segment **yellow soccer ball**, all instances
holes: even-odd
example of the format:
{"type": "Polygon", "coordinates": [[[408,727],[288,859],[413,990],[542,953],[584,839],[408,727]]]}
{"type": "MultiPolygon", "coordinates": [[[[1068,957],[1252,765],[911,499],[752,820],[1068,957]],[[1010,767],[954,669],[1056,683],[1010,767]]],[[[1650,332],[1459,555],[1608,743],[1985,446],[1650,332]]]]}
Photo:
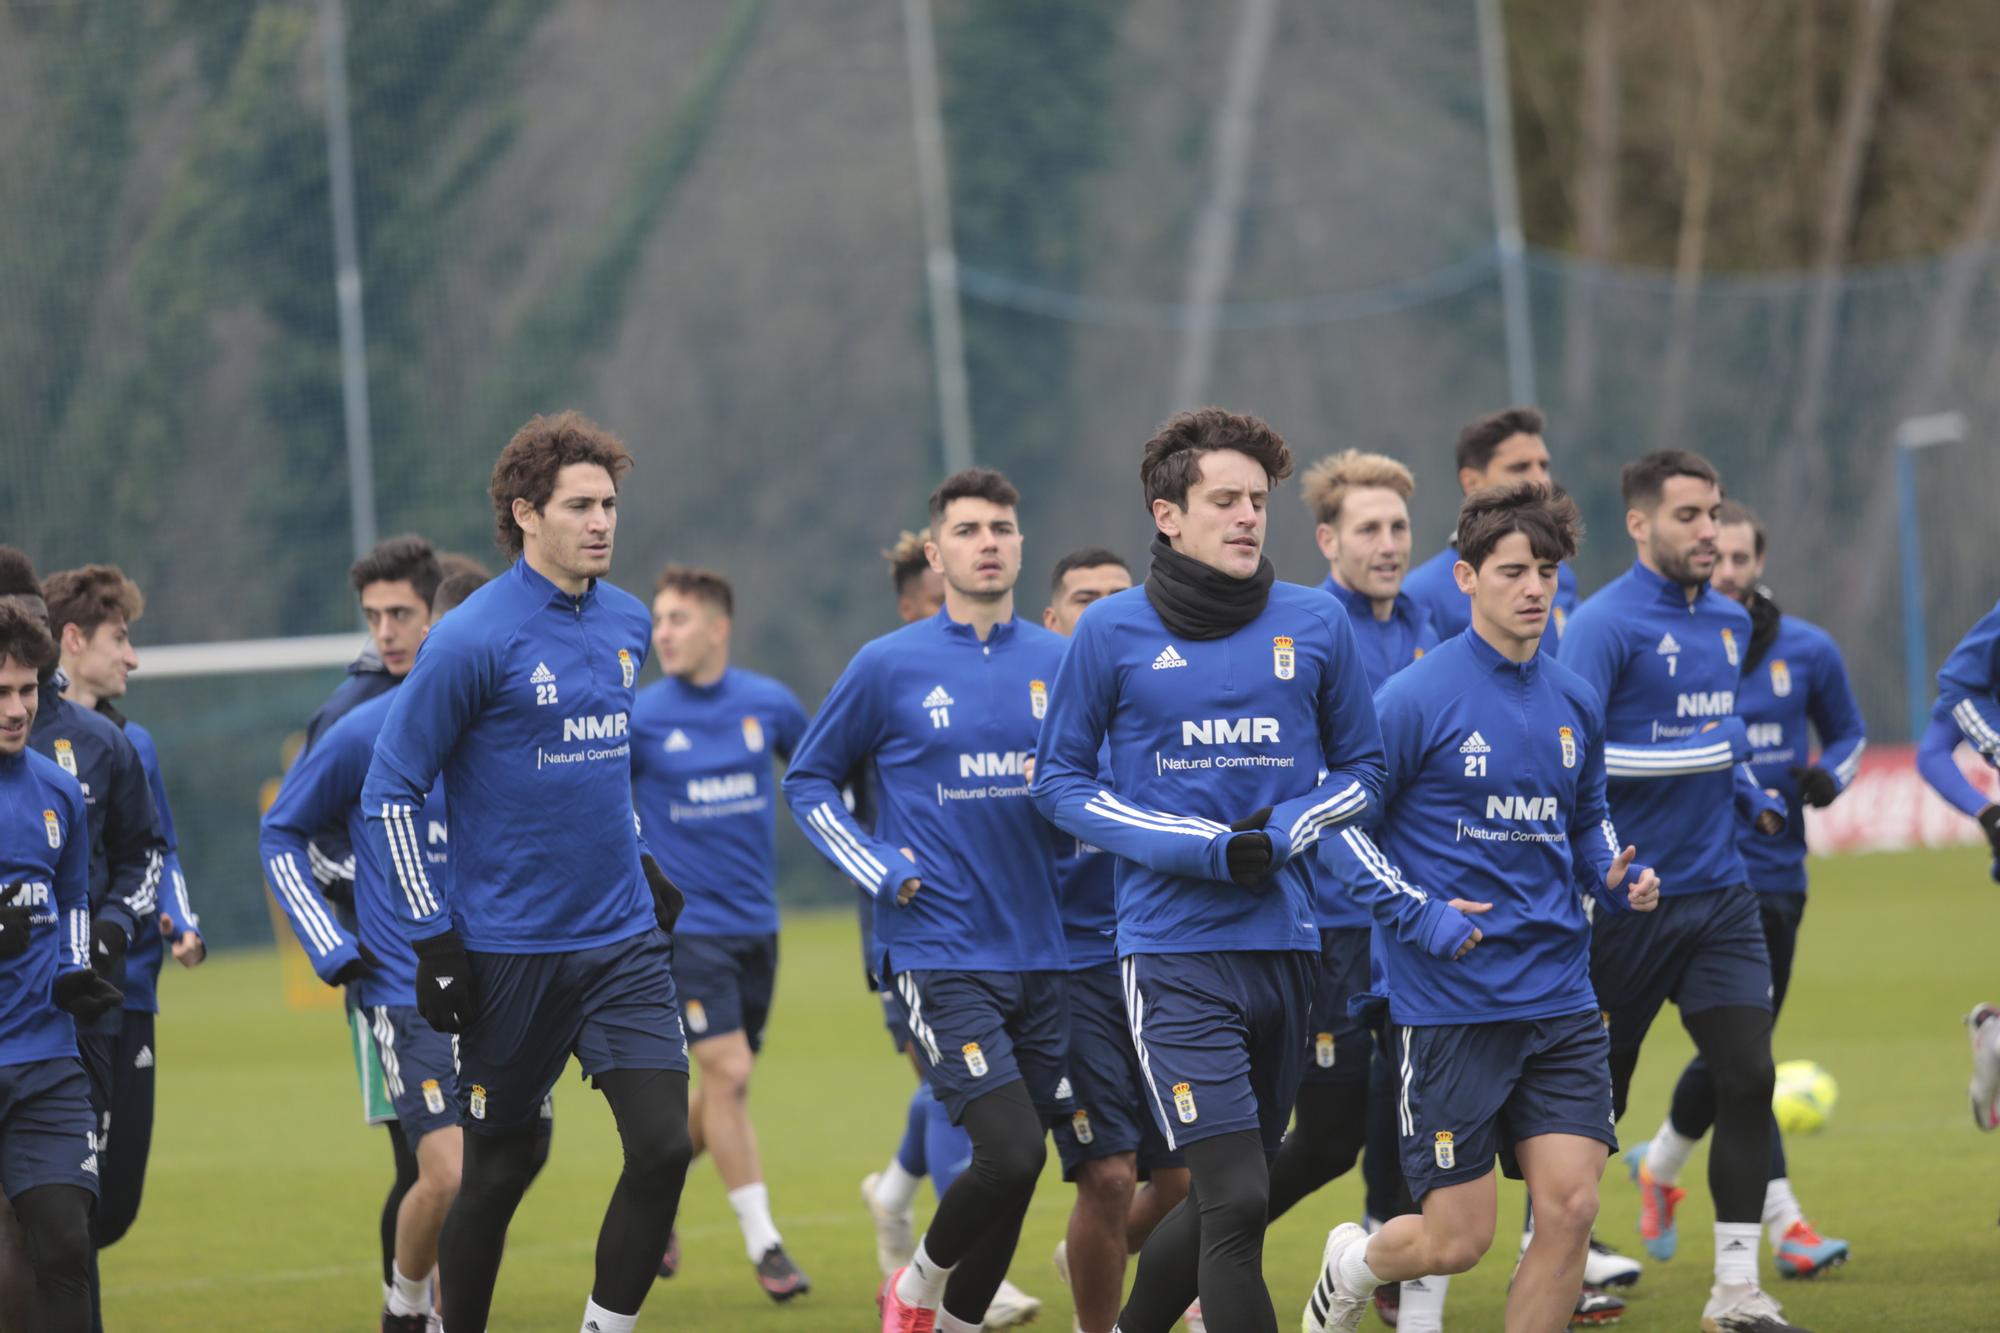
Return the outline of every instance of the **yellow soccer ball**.
{"type": "Polygon", "coordinates": [[[1838,1097],[1838,1085],[1832,1075],[1816,1062],[1808,1060],[1792,1060],[1778,1064],[1773,1097],[1773,1107],[1781,1132],[1787,1135],[1817,1133],[1832,1116],[1838,1097]]]}

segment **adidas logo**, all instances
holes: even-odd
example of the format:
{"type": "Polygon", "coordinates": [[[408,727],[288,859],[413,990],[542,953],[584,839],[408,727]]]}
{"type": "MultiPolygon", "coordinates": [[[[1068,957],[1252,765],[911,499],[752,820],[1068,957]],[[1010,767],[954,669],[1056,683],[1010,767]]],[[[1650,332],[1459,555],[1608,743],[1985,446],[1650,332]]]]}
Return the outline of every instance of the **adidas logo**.
{"type": "Polygon", "coordinates": [[[1670,632],[1663,636],[1656,650],[1659,654],[1666,655],[1678,654],[1683,650],[1670,632]]]}
{"type": "Polygon", "coordinates": [[[1152,663],[1152,669],[1159,670],[1189,666],[1188,661],[1177,652],[1173,645],[1169,644],[1155,658],[1152,663]]]}
{"type": "Polygon", "coordinates": [[[1069,1099],[1073,1096],[1070,1080],[1065,1076],[1060,1079],[1055,1091],[1055,1098],[1059,1100],[1069,1099]]]}
{"type": "Polygon", "coordinates": [[[82,1161],[80,1169],[84,1172],[95,1176],[99,1174],[97,1153],[93,1152],[82,1161]]]}
{"type": "Polygon", "coordinates": [[[1490,754],[1492,750],[1479,731],[1475,730],[1462,744],[1459,748],[1460,754],[1490,754]]]}
{"type": "Polygon", "coordinates": [[[1723,1248],[1723,1253],[1742,1252],[1747,1248],[1741,1240],[1733,1239],[1723,1248]]]}
{"type": "Polygon", "coordinates": [[[154,1068],[155,1058],[149,1045],[141,1048],[134,1061],[134,1068],[141,1069],[154,1068]]]}
{"type": "Polygon", "coordinates": [[[955,702],[943,686],[939,684],[924,698],[922,706],[927,709],[932,708],[954,706],[955,702]]]}
{"type": "Polygon", "coordinates": [[[676,728],[671,731],[664,744],[665,751],[671,753],[687,751],[693,747],[690,740],[682,730],[676,728]]]}
{"type": "Polygon", "coordinates": [[[547,666],[545,662],[539,662],[530,678],[530,683],[535,685],[552,684],[556,681],[555,675],[547,666]]]}
{"type": "Polygon", "coordinates": [[[433,978],[442,990],[449,988],[455,979],[449,976],[433,978]]]}

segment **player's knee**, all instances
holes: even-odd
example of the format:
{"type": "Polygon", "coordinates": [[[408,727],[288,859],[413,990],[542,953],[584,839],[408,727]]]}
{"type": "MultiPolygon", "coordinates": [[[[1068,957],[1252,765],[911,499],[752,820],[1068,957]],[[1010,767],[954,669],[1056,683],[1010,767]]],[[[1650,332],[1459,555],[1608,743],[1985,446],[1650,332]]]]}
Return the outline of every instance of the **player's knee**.
{"type": "Polygon", "coordinates": [[[1775,1081],[1775,1067],[1770,1052],[1766,1049],[1759,1052],[1742,1052],[1726,1062],[1716,1064],[1712,1071],[1719,1114],[1724,1106],[1737,1113],[1762,1115],[1767,1113],[1775,1081]]]}
{"type": "Polygon", "coordinates": [[[84,1190],[67,1187],[47,1187],[29,1192],[17,1202],[29,1264],[38,1282],[46,1290],[70,1292],[87,1289],[92,1248],[90,1221],[90,1197],[84,1190]]]}
{"type": "Polygon", "coordinates": [[[685,1119],[663,1121],[643,1133],[630,1136],[624,1146],[625,1173],[658,1182],[674,1181],[684,1178],[693,1157],[692,1141],[685,1119]]]}
{"type": "Polygon", "coordinates": [[[1129,1205],[1137,1186],[1137,1170],[1135,1158],[1130,1154],[1119,1154],[1115,1156],[1088,1161],[1079,1168],[1076,1182],[1079,1193],[1093,1207],[1107,1214],[1122,1217],[1129,1205]]]}
{"type": "Polygon", "coordinates": [[[1269,1202],[1268,1177],[1260,1178],[1246,1174],[1217,1181],[1206,1179],[1198,1196],[1202,1230],[1205,1239],[1212,1235],[1261,1236],[1268,1222],[1269,1202]]]}
{"type": "Polygon", "coordinates": [[[1494,1235],[1489,1226],[1482,1231],[1467,1231],[1443,1235],[1433,1239],[1429,1247],[1432,1271],[1441,1276],[1455,1275],[1469,1271],[1476,1266],[1490,1248],[1494,1235]]]}
{"type": "Polygon", "coordinates": [[[992,1145],[990,1154],[983,1148],[975,1149],[975,1166],[980,1165],[979,1158],[988,1157],[988,1175],[1002,1188],[1015,1192],[1032,1191],[1046,1163],[1046,1146],[1041,1137],[1013,1136],[992,1145]]]}
{"type": "MultiPolygon", "coordinates": [[[[698,1047],[696,1053],[701,1076],[704,1098],[717,1098],[738,1103],[746,1101],[754,1060],[747,1047],[738,1042],[729,1043],[730,1049],[705,1051],[698,1047]]],[[[722,1045],[718,1042],[704,1045],[722,1045]]]]}
{"type": "Polygon", "coordinates": [[[1588,1234],[1596,1219],[1599,1205],[1599,1194],[1595,1181],[1580,1178],[1537,1193],[1534,1200],[1534,1223],[1537,1234],[1547,1230],[1552,1236],[1580,1238],[1588,1234]]]}

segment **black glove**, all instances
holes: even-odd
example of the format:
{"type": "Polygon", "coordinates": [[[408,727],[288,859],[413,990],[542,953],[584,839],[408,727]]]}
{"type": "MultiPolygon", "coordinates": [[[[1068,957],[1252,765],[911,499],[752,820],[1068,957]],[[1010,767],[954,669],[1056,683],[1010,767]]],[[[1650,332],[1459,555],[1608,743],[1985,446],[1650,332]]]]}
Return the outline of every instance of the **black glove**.
{"type": "Polygon", "coordinates": [[[1816,808],[1823,808],[1831,804],[1841,792],[1833,776],[1820,766],[1792,767],[1789,771],[1791,776],[1799,782],[1801,798],[1806,805],[1816,808]]]}
{"type": "Polygon", "coordinates": [[[1984,808],[1977,817],[1993,851],[1996,861],[2000,861],[2000,804],[1992,804],[1984,808]]]}
{"type": "Polygon", "coordinates": [[[684,906],[684,895],[664,872],[651,854],[642,854],[642,867],[652,893],[657,923],[664,932],[671,934],[684,906]]]}
{"type": "Polygon", "coordinates": [[[111,1009],[121,1004],[124,997],[118,987],[94,970],[77,969],[60,974],[54,982],[53,997],[57,1005],[84,1023],[93,1022],[111,1009]]]}
{"type": "Polygon", "coordinates": [[[461,940],[455,930],[448,930],[443,934],[416,942],[414,947],[418,957],[416,978],[417,1006],[421,1015],[434,1030],[446,1033],[461,1033],[474,1018],[476,998],[467,955],[461,940]]]}
{"type": "Polygon", "coordinates": [[[357,936],[356,942],[357,956],[341,966],[328,980],[329,986],[340,987],[351,985],[360,980],[363,973],[378,966],[379,961],[357,936]]]}
{"type": "Polygon", "coordinates": [[[1272,868],[1274,850],[1270,838],[1263,830],[1274,809],[1268,805],[1229,825],[1232,834],[1225,848],[1228,869],[1233,882],[1242,887],[1252,887],[1267,876],[1272,868]]]}
{"type": "Polygon", "coordinates": [[[0,960],[12,959],[21,955],[27,949],[31,934],[32,908],[13,901],[20,896],[20,887],[10,886],[0,894],[0,923],[0,960]]]}
{"type": "Polygon", "coordinates": [[[93,969],[115,987],[122,980],[124,958],[131,942],[125,931],[114,921],[100,919],[93,922],[91,960],[93,969]]]}

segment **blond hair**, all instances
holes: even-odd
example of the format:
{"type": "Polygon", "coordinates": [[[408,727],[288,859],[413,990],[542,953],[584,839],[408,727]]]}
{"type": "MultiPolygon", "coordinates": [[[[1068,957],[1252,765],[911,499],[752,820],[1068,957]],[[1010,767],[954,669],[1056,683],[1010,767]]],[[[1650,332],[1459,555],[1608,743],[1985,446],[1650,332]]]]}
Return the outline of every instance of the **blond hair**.
{"type": "Polygon", "coordinates": [[[1390,489],[1407,502],[1415,490],[1414,476],[1405,465],[1383,454],[1350,449],[1325,457],[1310,467],[1302,476],[1302,499],[1317,523],[1331,524],[1336,521],[1343,501],[1351,489],[1368,487],[1390,489]]]}
{"type": "Polygon", "coordinates": [[[890,547],[884,549],[880,552],[888,566],[894,590],[899,596],[911,581],[925,573],[929,567],[924,548],[930,539],[930,528],[926,527],[913,532],[904,530],[890,547]]]}

